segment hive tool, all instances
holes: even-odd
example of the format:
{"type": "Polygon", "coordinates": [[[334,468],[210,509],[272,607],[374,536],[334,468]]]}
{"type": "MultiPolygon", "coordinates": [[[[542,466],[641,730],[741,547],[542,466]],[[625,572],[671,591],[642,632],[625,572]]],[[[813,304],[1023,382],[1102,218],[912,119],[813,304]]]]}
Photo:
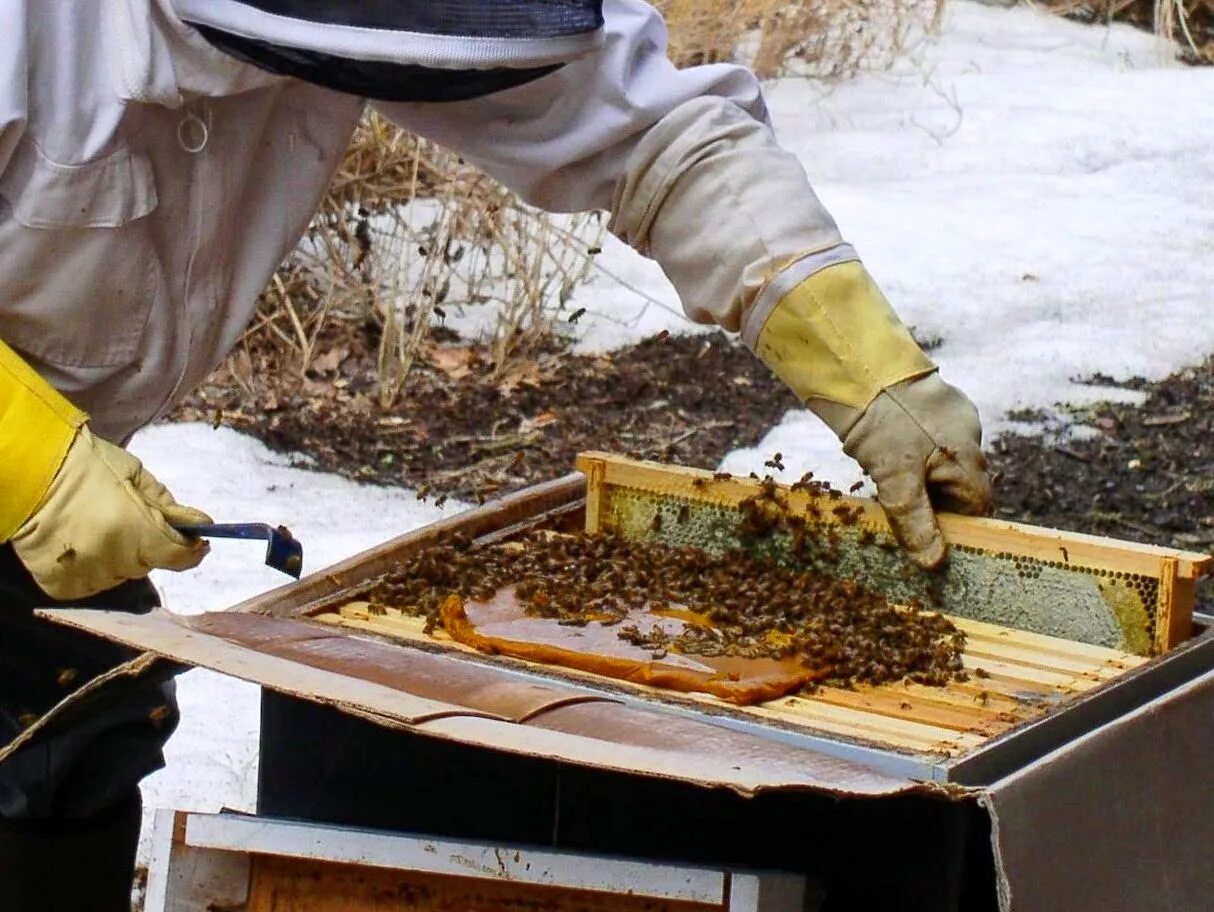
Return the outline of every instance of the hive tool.
{"type": "Polygon", "coordinates": [[[262,523],[232,523],[228,524],[173,524],[176,530],[188,536],[201,538],[206,537],[267,540],[265,564],[297,579],[301,576],[303,561],[302,546],[284,525],[275,527],[262,523]]]}

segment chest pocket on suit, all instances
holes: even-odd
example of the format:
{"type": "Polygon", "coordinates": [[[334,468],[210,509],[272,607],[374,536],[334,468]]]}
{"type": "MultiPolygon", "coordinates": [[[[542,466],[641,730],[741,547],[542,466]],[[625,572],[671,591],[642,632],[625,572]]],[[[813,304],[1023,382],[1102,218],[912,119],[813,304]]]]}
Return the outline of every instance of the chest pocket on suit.
{"type": "Polygon", "coordinates": [[[160,292],[160,274],[149,216],[157,204],[154,174],[146,157],[124,148],[87,163],[66,165],[48,159],[29,137],[24,138],[0,179],[0,338],[41,360],[70,367],[123,367],[135,359],[150,309],[160,292]]]}

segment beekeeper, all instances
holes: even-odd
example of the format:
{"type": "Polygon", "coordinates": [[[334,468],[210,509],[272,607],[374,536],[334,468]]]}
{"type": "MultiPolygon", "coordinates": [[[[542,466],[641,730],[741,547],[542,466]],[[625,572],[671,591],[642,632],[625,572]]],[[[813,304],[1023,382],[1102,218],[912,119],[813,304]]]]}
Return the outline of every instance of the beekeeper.
{"type": "Polygon", "coordinates": [[[677,70],[667,61],[662,19],[640,0],[428,3],[357,0],[0,0],[0,479],[0,744],[10,746],[0,765],[0,909],[124,909],[139,816],[137,782],[162,763],[161,746],[177,722],[170,685],[101,688],[89,708],[45,717],[56,702],[127,657],[117,646],[38,621],[31,610],[56,600],[142,612],[157,603],[145,576],[151,568],[187,569],[205,557],[206,545],[176,533],[170,523],[207,520],[202,512],[179,504],[121,445],[138,429],[162,415],[221,363],[249,324],[258,294],[304,233],[368,99],[402,127],[453,149],[534,204],[553,211],[608,209],[612,232],[664,267],[692,320],[732,330],[827,423],[871,476],[899,538],[915,560],[930,567],[945,555],[932,506],[971,513],[987,511],[989,493],[976,410],[919,349],[814,194],[797,160],[776,144],[756,77],[734,65],[677,70]],[[62,852],[72,851],[71,876],[64,876],[62,852]]]}

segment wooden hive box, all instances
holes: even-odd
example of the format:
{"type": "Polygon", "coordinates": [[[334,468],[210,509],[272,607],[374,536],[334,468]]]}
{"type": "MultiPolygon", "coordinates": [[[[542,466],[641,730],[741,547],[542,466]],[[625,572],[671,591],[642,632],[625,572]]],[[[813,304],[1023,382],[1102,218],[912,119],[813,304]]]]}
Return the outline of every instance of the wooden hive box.
{"type": "MultiPolygon", "coordinates": [[[[849,689],[830,687],[749,707],[736,707],[704,694],[681,694],[503,657],[493,659],[541,676],[626,695],[629,699],[711,717],[719,724],[768,733],[915,778],[973,782],[1077,732],[1174,680],[1152,670],[1191,638],[1195,581],[1212,566],[1208,556],[981,518],[941,517],[953,555],[943,575],[907,573],[903,555],[883,541],[889,530],[881,509],[873,501],[783,489],[790,509],[809,512],[816,498],[862,510],[859,522],[842,523],[833,509],[816,509],[814,521],[839,543],[837,567],[899,602],[922,596],[930,586],[946,612],[968,636],[963,660],[970,679],[937,687],[906,682],[849,689]]],[[[589,532],[610,527],[632,537],[711,548],[734,547],[738,505],[755,494],[760,481],[716,476],[709,472],[590,453],[577,460],[586,478],[585,503],[569,502],[477,540],[498,540],[537,527],[583,524],[589,532]]],[[[362,596],[376,575],[299,607],[298,612],[321,622],[390,639],[460,653],[468,650],[439,632],[424,634],[422,620],[397,610],[372,611],[362,596]]]]}

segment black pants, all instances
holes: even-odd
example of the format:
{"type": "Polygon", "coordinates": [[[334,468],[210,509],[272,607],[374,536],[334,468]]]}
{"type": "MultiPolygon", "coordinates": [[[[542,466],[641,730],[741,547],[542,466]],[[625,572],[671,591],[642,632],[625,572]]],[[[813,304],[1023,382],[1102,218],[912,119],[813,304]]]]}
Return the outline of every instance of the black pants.
{"type": "MultiPolygon", "coordinates": [[[[162,747],[179,721],[171,676],[175,669],[165,664],[157,674],[137,680],[118,678],[80,703],[57,710],[45,730],[0,762],[0,819],[66,819],[91,817],[128,800],[143,777],[163,766],[162,747]]],[[[34,583],[9,546],[0,546],[0,750],[85,683],[135,657],[136,653],[114,643],[37,618],[33,612],[37,607],[67,607],[49,598],[34,583]]],[[[158,607],[158,596],[149,581],[135,581],[90,598],[73,602],[71,606],[143,613],[158,607]]]]}

